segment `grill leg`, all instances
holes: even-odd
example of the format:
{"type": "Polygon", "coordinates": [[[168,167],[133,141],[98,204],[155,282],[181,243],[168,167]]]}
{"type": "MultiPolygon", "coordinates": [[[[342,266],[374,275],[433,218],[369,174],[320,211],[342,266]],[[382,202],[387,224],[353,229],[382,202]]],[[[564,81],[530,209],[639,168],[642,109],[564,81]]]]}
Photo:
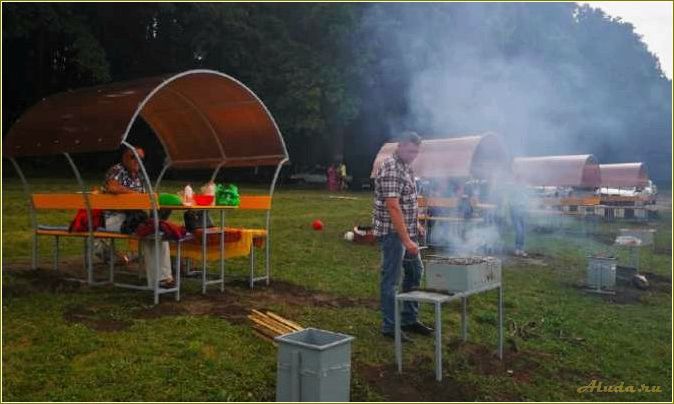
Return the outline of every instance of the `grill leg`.
{"type": "Polygon", "coordinates": [[[503,287],[499,285],[498,292],[498,355],[499,359],[503,360],[503,287]]]}
{"type": "Polygon", "coordinates": [[[467,297],[463,297],[462,299],[461,297],[461,335],[463,342],[467,342],[467,334],[468,330],[467,323],[467,297]]]}
{"type": "Polygon", "coordinates": [[[441,336],[442,328],[441,302],[436,302],[435,305],[435,354],[436,380],[441,382],[442,378],[442,334],[441,336]]]}

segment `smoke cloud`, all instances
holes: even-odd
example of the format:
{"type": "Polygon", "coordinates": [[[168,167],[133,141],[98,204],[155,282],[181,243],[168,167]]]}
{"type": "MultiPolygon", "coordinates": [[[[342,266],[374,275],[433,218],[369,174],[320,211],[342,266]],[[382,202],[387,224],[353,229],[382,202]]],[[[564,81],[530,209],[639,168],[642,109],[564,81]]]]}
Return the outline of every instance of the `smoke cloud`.
{"type": "MultiPolygon", "coordinates": [[[[412,128],[429,137],[441,137],[492,132],[502,135],[514,155],[584,154],[593,153],[606,163],[616,158],[616,153],[634,141],[626,122],[629,118],[622,116],[615,107],[617,94],[600,85],[602,72],[584,62],[577,50],[583,46],[564,36],[574,31],[573,24],[578,24],[575,3],[538,4],[494,3],[454,3],[450,4],[397,5],[385,4],[372,5],[364,15],[362,24],[366,33],[377,43],[380,77],[385,82],[396,76],[397,92],[405,100],[402,114],[391,114],[387,125],[390,134],[412,128]],[[556,32],[560,26],[569,26],[568,32],[556,32]],[[545,41],[538,38],[543,32],[546,37],[545,41]]],[[[651,150],[645,147],[640,151],[632,151],[622,159],[644,158],[651,150]]],[[[668,141],[665,133],[661,138],[662,142],[668,141]]]]}

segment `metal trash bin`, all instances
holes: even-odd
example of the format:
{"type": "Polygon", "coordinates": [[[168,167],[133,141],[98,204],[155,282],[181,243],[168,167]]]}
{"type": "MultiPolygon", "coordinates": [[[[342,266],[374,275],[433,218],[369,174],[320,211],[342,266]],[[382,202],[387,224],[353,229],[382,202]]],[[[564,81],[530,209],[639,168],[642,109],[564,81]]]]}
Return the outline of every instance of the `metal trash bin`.
{"type": "Polygon", "coordinates": [[[588,288],[598,291],[610,291],[614,290],[616,281],[616,273],[617,259],[613,257],[588,256],[587,279],[587,284],[588,288]]]}
{"type": "Polygon", "coordinates": [[[355,338],[348,335],[312,328],[302,330],[274,338],[278,345],[276,401],[293,401],[316,402],[320,401],[339,402],[350,401],[351,353],[351,342],[355,338]]]}

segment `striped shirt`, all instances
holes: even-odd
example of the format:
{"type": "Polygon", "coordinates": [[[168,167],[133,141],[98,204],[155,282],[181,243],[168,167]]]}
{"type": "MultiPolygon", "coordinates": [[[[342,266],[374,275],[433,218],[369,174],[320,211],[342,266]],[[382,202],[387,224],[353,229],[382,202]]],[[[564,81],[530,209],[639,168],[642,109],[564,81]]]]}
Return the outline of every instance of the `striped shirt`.
{"type": "Polygon", "coordinates": [[[386,203],[386,198],[398,198],[400,206],[402,211],[404,223],[410,237],[417,237],[418,207],[414,173],[409,165],[405,163],[395,154],[384,160],[375,177],[375,191],[373,213],[373,225],[374,235],[378,237],[395,232],[386,203]]]}

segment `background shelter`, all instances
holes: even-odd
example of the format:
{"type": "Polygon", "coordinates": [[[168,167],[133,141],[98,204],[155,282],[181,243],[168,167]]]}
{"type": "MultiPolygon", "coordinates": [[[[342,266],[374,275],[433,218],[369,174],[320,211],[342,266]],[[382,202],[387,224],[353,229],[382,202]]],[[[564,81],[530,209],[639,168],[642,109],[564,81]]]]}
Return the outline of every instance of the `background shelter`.
{"type": "Polygon", "coordinates": [[[593,188],[601,186],[601,175],[597,159],[592,155],[564,155],[562,156],[526,157],[518,157],[513,159],[512,168],[513,174],[527,184],[533,186],[548,186],[582,188],[593,188]]]}
{"type": "Polygon", "coordinates": [[[633,187],[642,188],[649,185],[649,180],[648,173],[644,163],[640,162],[634,163],[608,164],[600,164],[601,180],[601,187],[608,187],[617,188],[626,187],[633,187]]]}
{"type": "MultiPolygon", "coordinates": [[[[510,156],[500,137],[495,134],[486,134],[482,135],[437,139],[422,140],[419,155],[412,165],[415,175],[422,178],[449,178],[468,179],[472,178],[489,179],[496,173],[510,172],[510,156]]],[[[397,147],[397,142],[390,142],[383,145],[376,156],[371,173],[371,178],[374,178],[384,159],[394,153],[397,147]]]]}

